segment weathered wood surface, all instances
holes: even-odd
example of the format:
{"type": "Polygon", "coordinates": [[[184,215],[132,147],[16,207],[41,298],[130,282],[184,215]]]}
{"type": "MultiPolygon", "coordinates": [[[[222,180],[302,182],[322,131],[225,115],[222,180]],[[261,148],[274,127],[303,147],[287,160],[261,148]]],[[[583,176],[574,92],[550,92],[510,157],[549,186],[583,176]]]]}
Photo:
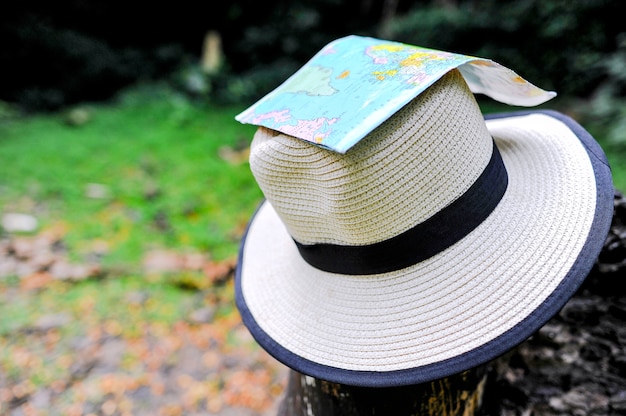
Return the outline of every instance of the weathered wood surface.
{"type": "Polygon", "coordinates": [[[374,388],[358,387],[328,382],[303,375],[294,371],[290,372],[286,391],[278,411],[278,416],[360,416],[364,415],[415,416],[471,416],[477,413],[480,407],[487,376],[487,369],[482,367],[446,378],[427,383],[389,388],[374,388]]]}

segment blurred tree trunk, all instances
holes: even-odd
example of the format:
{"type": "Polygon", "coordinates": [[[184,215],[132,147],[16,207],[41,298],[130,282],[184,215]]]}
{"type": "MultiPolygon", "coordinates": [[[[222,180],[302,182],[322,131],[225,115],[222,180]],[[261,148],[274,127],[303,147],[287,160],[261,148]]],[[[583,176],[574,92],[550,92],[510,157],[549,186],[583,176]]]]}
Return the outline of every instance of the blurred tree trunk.
{"type": "Polygon", "coordinates": [[[391,34],[389,27],[389,25],[392,21],[396,15],[397,8],[398,4],[398,0],[384,0],[381,13],[380,27],[378,36],[384,39],[388,38],[391,34]]]}
{"type": "Polygon", "coordinates": [[[434,0],[434,4],[436,7],[440,7],[449,9],[453,9],[458,7],[458,1],[456,0],[434,0]]]}
{"type": "Polygon", "coordinates": [[[487,367],[481,367],[427,383],[406,386],[382,388],[358,387],[324,381],[304,375],[290,370],[286,392],[278,411],[278,416],[350,416],[373,415],[414,416],[471,416],[476,414],[480,408],[487,376],[487,367]]]}

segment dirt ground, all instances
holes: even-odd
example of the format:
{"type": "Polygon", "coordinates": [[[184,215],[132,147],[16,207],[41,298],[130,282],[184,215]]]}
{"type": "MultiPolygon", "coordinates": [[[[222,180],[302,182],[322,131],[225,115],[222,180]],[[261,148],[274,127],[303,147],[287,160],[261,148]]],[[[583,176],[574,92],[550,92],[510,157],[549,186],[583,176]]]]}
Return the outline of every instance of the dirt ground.
{"type": "MultiPolygon", "coordinates": [[[[177,416],[181,415],[262,416],[275,415],[287,380],[288,370],[255,345],[235,312],[216,322],[209,311],[200,308],[194,312],[191,322],[180,322],[168,330],[158,326],[146,326],[139,337],[124,337],[111,322],[97,323],[92,330],[67,340],[58,339],[59,329],[68,323],[68,316],[51,315],[37,324],[0,339],[0,358],[14,365],[8,370],[0,368],[0,416],[66,415],[71,416],[123,416],[134,415],[177,416]],[[53,382],[36,384],[31,382],[44,364],[59,373],[53,382]]],[[[492,364],[486,386],[481,416],[505,416],[626,415],[626,290],[623,285],[626,274],[626,199],[619,192],[615,198],[615,213],[610,234],[594,269],[578,292],[559,313],[537,333],[505,357],[492,364]]],[[[0,293],[0,302],[11,302],[11,292],[0,293]]],[[[122,301],[139,303],[144,301],[133,297],[122,301]]]]}

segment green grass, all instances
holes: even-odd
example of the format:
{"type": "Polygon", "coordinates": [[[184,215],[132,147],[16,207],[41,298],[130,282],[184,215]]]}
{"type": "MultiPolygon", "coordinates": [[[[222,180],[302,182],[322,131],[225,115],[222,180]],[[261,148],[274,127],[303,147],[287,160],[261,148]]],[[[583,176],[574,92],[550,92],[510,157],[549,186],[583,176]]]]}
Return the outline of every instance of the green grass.
{"type": "Polygon", "coordinates": [[[236,122],[233,117],[244,107],[223,107],[194,104],[166,89],[146,88],[127,92],[114,102],[95,105],[86,104],[77,109],[88,115],[87,121],[76,123],[76,112],[0,119],[0,215],[11,212],[31,214],[39,220],[39,228],[33,233],[52,232],[60,237],[71,261],[82,262],[101,255],[103,278],[76,282],[52,281],[34,290],[22,287],[29,276],[0,276],[0,372],[15,383],[25,380],[35,386],[48,385],[67,376],[68,363],[73,355],[72,339],[84,339],[96,329],[129,339],[142,336],[145,328],[163,327],[166,334],[179,322],[189,321],[192,312],[207,305],[215,309],[216,325],[228,329],[235,314],[232,281],[209,288],[204,280],[211,280],[201,272],[188,270],[169,274],[146,273],[142,265],[144,254],[152,249],[199,253],[218,261],[236,256],[242,231],[262,196],[252,176],[246,158],[233,162],[219,156],[223,148],[238,149],[247,147],[256,128],[236,122]],[[53,332],[59,336],[53,349],[44,354],[35,339],[43,336],[37,330],[40,321],[56,316],[68,321],[53,332]],[[26,366],[15,357],[25,351],[32,357],[42,357],[26,366]],[[191,279],[202,281],[194,291],[180,283],[191,279]],[[94,183],[99,195],[93,195],[94,183]]]}
{"type": "Polygon", "coordinates": [[[233,117],[243,108],[229,107],[210,107],[194,105],[170,92],[157,90],[134,92],[123,97],[114,105],[85,106],[90,119],[81,125],[70,125],[63,114],[41,116],[0,124],[0,211],[32,213],[42,222],[43,228],[57,226],[66,229],[66,239],[75,252],[89,251],[94,244],[105,242],[108,247],[106,261],[112,264],[135,265],[143,252],[152,246],[184,248],[210,253],[217,259],[235,255],[241,230],[261,196],[246,163],[232,164],[218,157],[221,146],[235,147],[248,144],[255,128],[236,122],[233,117]],[[107,194],[102,198],[89,198],[88,190],[93,184],[102,185],[107,194]]]}

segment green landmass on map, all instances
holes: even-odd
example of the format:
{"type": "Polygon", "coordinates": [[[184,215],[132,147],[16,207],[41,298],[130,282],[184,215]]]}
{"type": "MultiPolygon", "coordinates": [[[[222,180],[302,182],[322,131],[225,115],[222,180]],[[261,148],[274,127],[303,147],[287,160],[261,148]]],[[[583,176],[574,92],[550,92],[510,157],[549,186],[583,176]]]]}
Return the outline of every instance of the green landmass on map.
{"type": "Polygon", "coordinates": [[[330,85],[332,72],[334,71],[330,68],[319,66],[306,66],[285,82],[282,88],[282,93],[304,93],[311,96],[328,96],[337,93],[338,91],[330,85]]]}

